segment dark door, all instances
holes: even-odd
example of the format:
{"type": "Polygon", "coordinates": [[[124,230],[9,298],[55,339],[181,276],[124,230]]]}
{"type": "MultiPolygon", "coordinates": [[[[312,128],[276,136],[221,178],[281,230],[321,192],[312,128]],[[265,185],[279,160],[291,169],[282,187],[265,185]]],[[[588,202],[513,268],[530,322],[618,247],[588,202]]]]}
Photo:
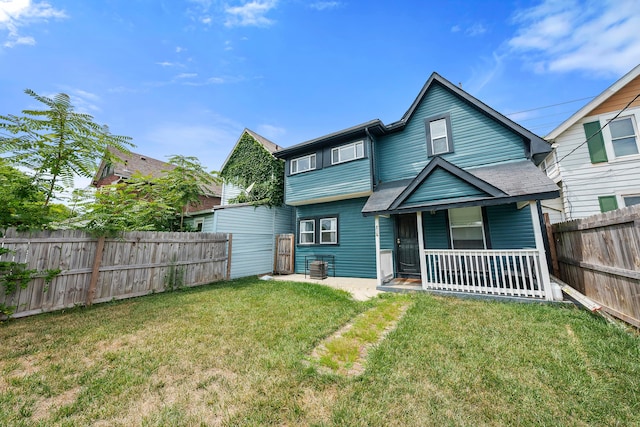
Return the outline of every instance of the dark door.
{"type": "Polygon", "coordinates": [[[418,242],[416,216],[415,214],[404,214],[395,216],[396,222],[396,255],[398,275],[402,277],[420,277],[420,272],[419,251],[418,242]]]}

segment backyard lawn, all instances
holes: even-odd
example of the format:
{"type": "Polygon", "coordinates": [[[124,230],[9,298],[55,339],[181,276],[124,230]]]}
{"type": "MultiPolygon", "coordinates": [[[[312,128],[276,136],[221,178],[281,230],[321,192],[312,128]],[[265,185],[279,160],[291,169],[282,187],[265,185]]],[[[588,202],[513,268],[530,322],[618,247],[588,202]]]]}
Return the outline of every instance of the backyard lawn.
{"type": "Polygon", "coordinates": [[[318,426],[495,425],[640,425],[640,338],[585,312],[569,306],[488,302],[419,295],[388,295],[364,303],[351,300],[346,293],[323,286],[248,278],[209,286],[16,320],[0,325],[0,426],[85,426],[314,425],[318,426]],[[309,361],[316,346],[344,325],[390,299],[403,299],[404,314],[380,344],[371,349],[359,376],[329,373],[309,361]]]}

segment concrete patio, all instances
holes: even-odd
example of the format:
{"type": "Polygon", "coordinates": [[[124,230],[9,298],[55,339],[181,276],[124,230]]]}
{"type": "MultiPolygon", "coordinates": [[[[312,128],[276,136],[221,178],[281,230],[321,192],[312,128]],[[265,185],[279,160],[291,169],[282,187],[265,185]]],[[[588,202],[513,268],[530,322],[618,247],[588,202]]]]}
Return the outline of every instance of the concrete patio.
{"type": "Polygon", "coordinates": [[[316,279],[311,279],[307,274],[306,278],[304,274],[292,274],[290,275],[278,275],[272,276],[274,280],[313,283],[328,286],[349,292],[355,300],[362,301],[372,298],[381,293],[382,292],[376,289],[376,279],[357,278],[337,277],[328,277],[322,280],[316,279]]]}

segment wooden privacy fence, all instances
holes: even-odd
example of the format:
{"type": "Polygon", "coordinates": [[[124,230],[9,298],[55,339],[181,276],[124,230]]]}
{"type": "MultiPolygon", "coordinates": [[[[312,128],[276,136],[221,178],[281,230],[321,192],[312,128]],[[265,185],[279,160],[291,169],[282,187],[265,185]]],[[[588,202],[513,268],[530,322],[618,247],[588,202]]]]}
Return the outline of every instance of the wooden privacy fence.
{"type": "Polygon", "coordinates": [[[21,317],[76,306],[134,297],[183,286],[190,287],[222,280],[228,278],[230,263],[228,257],[231,235],[226,233],[133,232],[129,232],[115,238],[96,238],[78,230],[50,231],[31,233],[20,233],[10,230],[0,240],[0,245],[13,251],[0,257],[0,261],[13,261],[27,264],[27,268],[37,270],[60,269],[61,273],[47,285],[41,277],[30,282],[28,287],[7,295],[0,288],[0,304],[16,307],[13,317],[21,317]]]}
{"type": "Polygon", "coordinates": [[[584,219],[555,224],[551,227],[556,249],[558,270],[554,272],[563,281],[601,305],[606,312],[640,328],[640,205],[630,207],[592,216],[584,219]]]}

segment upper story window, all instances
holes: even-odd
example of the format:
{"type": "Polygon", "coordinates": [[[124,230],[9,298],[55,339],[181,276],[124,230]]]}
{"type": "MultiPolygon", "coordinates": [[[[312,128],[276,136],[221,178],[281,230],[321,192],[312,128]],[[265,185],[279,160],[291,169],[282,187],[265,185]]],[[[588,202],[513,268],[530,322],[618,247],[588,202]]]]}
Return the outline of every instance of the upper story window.
{"type": "Polygon", "coordinates": [[[453,142],[452,137],[450,116],[449,113],[425,119],[425,125],[427,144],[427,148],[428,156],[434,156],[453,152],[453,142]]]}
{"type": "Polygon", "coordinates": [[[636,120],[636,116],[632,115],[611,120],[611,119],[613,115],[602,117],[598,120],[583,124],[591,163],[603,163],[628,156],[634,156],[640,154],[640,148],[636,120]],[[600,122],[605,123],[610,120],[606,126],[602,126],[600,122]]]}
{"type": "Polygon", "coordinates": [[[316,153],[304,156],[293,159],[290,162],[290,174],[294,174],[316,169],[316,153]]]}
{"type": "Polygon", "coordinates": [[[635,125],[633,117],[623,117],[610,122],[609,124],[609,128],[611,136],[611,144],[615,157],[619,157],[637,154],[639,153],[635,125]]]}
{"type": "Polygon", "coordinates": [[[356,142],[333,148],[331,154],[331,159],[332,165],[349,161],[362,158],[364,157],[364,143],[365,142],[361,141],[356,142]]]}

